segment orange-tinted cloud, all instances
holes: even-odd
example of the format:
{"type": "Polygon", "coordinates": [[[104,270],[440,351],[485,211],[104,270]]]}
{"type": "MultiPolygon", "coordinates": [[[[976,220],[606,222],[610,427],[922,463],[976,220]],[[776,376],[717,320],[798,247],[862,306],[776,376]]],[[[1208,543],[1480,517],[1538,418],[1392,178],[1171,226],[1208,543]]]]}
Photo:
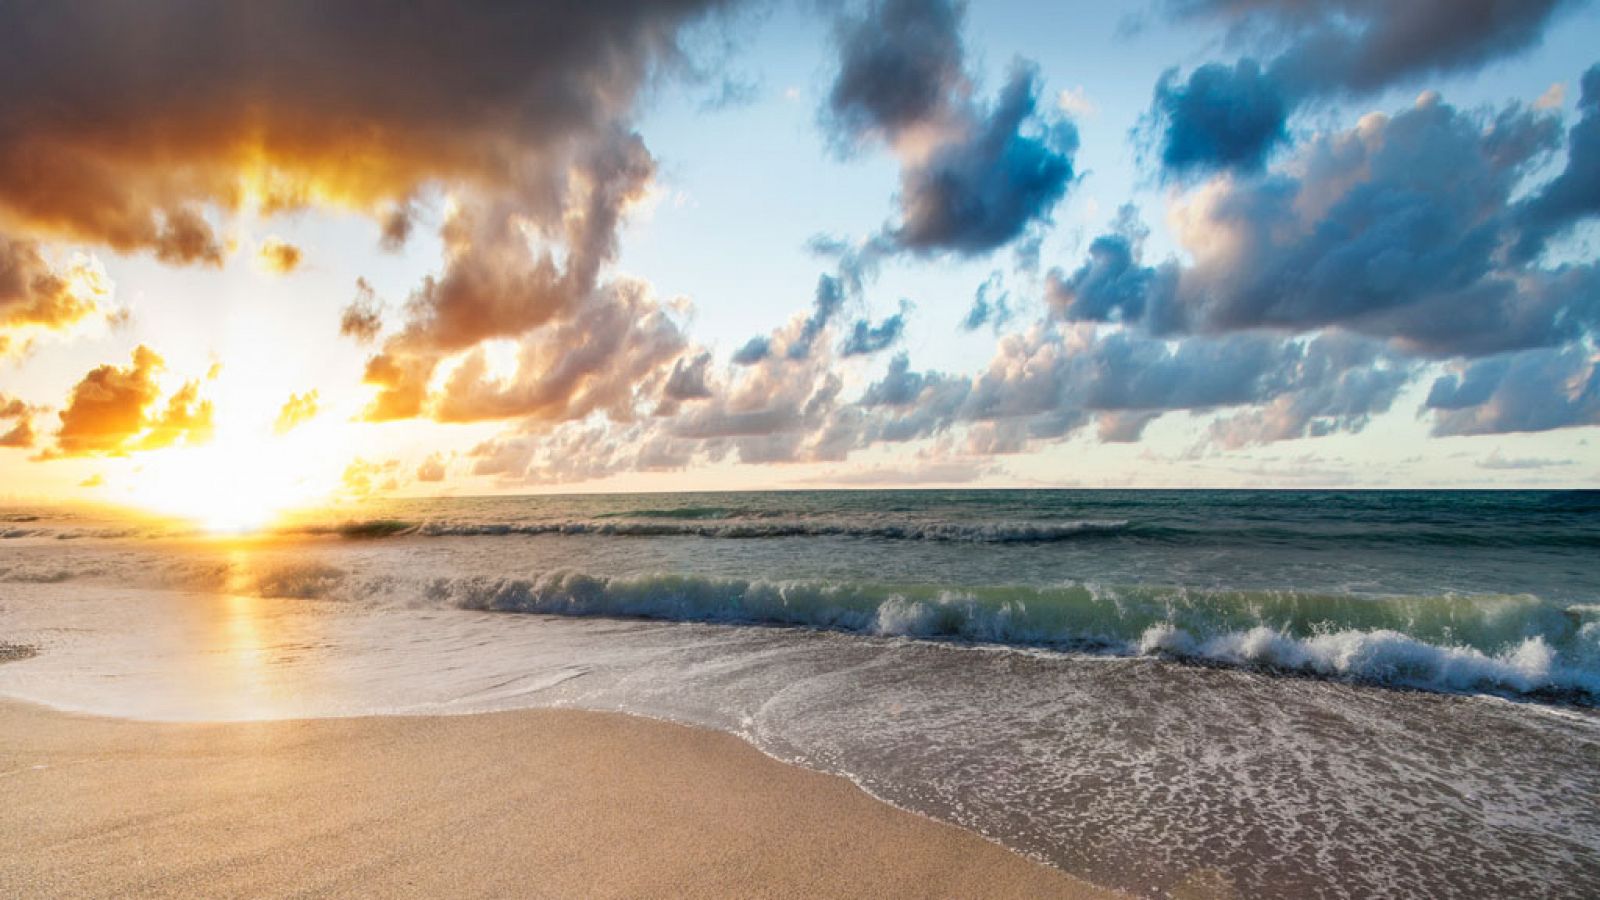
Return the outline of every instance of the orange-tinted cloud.
{"type": "Polygon", "coordinates": [[[342,482],[345,492],[354,496],[362,497],[381,492],[393,491],[399,487],[397,473],[400,461],[393,459],[381,462],[371,461],[361,458],[357,458],[348,464],[342,475],[342,482]]]}
{"type": "Polygon", "coordinates": [[[260,265],[269,272],[280,274],[287,274],[293,271],[300,265],[303,255],[299,247],[275,237],[264,240],[257,253],[257,259],[260,265]]]}
{"type": "MultiPolygon", "coordinates": [[[[582,157],[556,182],[552,208],[540,209],[539,228],[548,241],[536,248],[530,241],[530,221],[518,207],[496,202],[467,203],[457,208],[442,230],[448,262],[441,275],[427,278],[408,300],[404,325],[369,362],[365,381],[382,389],[365,416],[374,421],[433,414],[454,421],[531,414],[547,415],[563,407],[610,405],[549,393],[564,383],[581,389],[566,371],[574,364],[598,370],[638,366],[621,355],[627,348],[660,343],[663,318],[652,300],[645,309],[635,298],[646,290],[633,282],[600,283],[600,271],[617,255],[617,228],[629,207],[645,196],[655,164],[636,135],[617,132],[582,157]],[[519,381],[538,384],[536,397],[511,398],[458,377],[440,404],[427,408],[426,388],[439,364],[451,356],[496,338],[522,338],[525,343],[519,381]],[[561,348],[546,349],[556,333],[568,341],[582,341],[583,352],[563,361],[561,348]],[[474,396],[465,402],[454,402],[466,390],[474,396]],[[614,354],[596,356],[605,346],[616,349],[614,354]],[[638,314],[614,316],[621,308],[638,314]]],[[[354,312],[371,307],[367,291],[346,314],[346,331],[362,324],[354,312]]],[[[482,357],[469,356],[465,370],[481,371],[482,357]]]]}
{"type": "Polygon", "coordinates": [[[372,342],[382,330],[382,305],[369,282],[364,278],[357,278],[356,297],[342,312],[340,326],[341,334],[364,344],[372,342]]]}
{"type": "Polygon", "coordinates": [[[32,417],[38,410],[19,399],[0,394],[0,448],[28,448],[33,446],[36,436],[32,426],[32,417]]]}
{"type": "MultiPolygon", "coordinates": [[[[650,318],[641,330],[596,332],[588,321],[617,289],[603,284],[602,271],[616,258],[619,223],[649,189],[656,163],[630,124],[638,95],[653,74],[683,64],[682,29],[728,3],[723,0],[618,0],[604,4],[421,0],[398,11],[376,0],[285,0],[267,6],[180,1],[132,6],[115,0],[85,0],[70,5],[0,6],[0,33],[27,36],[0,44],[0,121],[22,125],[0,129],[0,229],[102,244],[121,252],[147,252],[168,263],[221,263],[221,222],[234,210],[286,211],[335,205],[372,215],[386,247],[400,247],[418,221],[418,198],[443,187],[453,200],[441,233],[445,265],[407,297],[404,317],[368,363],[365,380],[380,389],[366,416],[379,421],[436,414],[463,419],[531,414],[559,418],[593,408],[626,418],[630,396],[649,385],[624,383],[613,373],[624,368],[653,385],[657,360],[672,364],[680,338],[662,333],[650,318]],[[524,341],[524,365],[514,386],[462,378],[449,396],[430,403],[427,393],[440,365],[492,338],[524,341]],[[582,359],[569,362],[550,349],[549,333],[584,338],[582,359]],[[651,354],[641,365],[623,358],[636,347],[651,354]]],[[[384,322],[368,290],[341,317],[341,331],[362,341],[377,341],[384,322]]],[[[297,261],[292,246],[263,246],[269,266],[286,270],[297,261]]]]}
{"type": "Polygon", "coordinates": [[[278,434],[285,434],[317,415],[320,410],[318,391],[312,390],[302,394],[292,394],[281,409],[274,425],[274,431],[278,434]]]}
{"type": "Polygon", "coordinates": [[[447,470],[447,462],[445,456],[441,453],[432,453],[419,465],[416,475],[417,481],[433,483],[441,482],[445,479],[447,470]]]}
{"type": "Polygon", "coordinates": [[[44,458],[71,456],[117,456],[136,450],[155,449],[181,443],[198,444],[210,440],[213,408],[210,401],[199,398],[199,381],[188,381],[162,403],[161,389],[155,378],[164,367],[164,359],[143,344],[135,349],[130,366],[123,368],[108,364],[94,368],[71,391],[67,406],[59,415],[62,424],[56,435],[56,446],[45,453],[44,458]]]}
{"type": "Polygon", "coordinates": [[[36,242],[13,240],[0,233],[0,355],[22,347],[21,334],[29,330],[64,331],[93,316],[106,313],[104,306],[110,292],[109,282],[95,265],[80,261],[62,271],[52,267],[36,242]]]}

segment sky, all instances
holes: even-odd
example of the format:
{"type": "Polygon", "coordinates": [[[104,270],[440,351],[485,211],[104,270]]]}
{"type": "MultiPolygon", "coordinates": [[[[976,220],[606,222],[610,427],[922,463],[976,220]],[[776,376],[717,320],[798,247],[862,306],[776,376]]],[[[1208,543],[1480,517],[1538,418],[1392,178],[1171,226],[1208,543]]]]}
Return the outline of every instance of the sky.
{"type": "Polygon", "coordinates": [[[269,5],[87,0],[0,6],[0,501],[100,501],[239,522],[302,505],[394,495],[899,486],[1484,487],[1600,485],[1600,8],[1582,0],[1155,0],[1145,3],[669,0],[571,4],[291,2],[269,5]]]}

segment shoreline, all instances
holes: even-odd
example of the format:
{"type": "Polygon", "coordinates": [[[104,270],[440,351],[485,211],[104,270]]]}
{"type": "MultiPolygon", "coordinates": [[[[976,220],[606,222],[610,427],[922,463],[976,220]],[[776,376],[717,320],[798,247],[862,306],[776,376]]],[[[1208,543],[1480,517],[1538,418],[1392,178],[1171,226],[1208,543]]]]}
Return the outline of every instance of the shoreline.
{"type": "Polygon", "coordinates": [[[733,734],[620,713],[544,708],[445,716],[383,716],[224,723],[157,723],[68,712],[0,698],[0,774],[9,800],[0,811],[0,892],[10,896],[151,896],[315,893],[319,895],[630,896],[671,894],[765,896],[995,896],[1118,897],[964,829],[890,806],[847,779],[778,761],[733,734]]]}

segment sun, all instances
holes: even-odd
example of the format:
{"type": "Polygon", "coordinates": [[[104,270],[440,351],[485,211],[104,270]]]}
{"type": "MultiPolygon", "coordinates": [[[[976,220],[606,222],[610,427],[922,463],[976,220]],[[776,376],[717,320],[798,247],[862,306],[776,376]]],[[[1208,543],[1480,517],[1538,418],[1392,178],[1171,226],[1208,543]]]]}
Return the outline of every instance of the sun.
{"type": "Polygon", "coordinates": [[[278,406],[267,382],[257,380],[249,384],[218,382],[216,393],[217,418],[211,441],[197,446],[180,445],[131,455],[120,481],[123,488],[119,499],[142,510],[191,522],[209,533],[238,534],[269,528],[289,513],[325,505],[338,489],[344,462],[339,424],[323,416],[282,435],[274,430],[271,423],[278,406]]]}
{"type": "Polygon", "coordinates": [[[337,487],[337,478],[322,461],[307,458],[296,445],[301,442],[266,438],[258,440],[219,440],[201,447],[178,447],[145,454],[131,475],[127,500],[143,510],[187,520],[212,533],[238,533],[266,529],[288,512],[323,504],[337,487]]]}

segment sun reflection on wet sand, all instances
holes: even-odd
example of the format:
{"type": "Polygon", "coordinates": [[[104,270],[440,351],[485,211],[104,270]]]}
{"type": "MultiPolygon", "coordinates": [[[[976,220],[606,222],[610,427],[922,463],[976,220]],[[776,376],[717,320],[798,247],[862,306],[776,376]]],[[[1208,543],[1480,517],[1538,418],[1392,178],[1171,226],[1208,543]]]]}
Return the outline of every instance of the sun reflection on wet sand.
{"type": "Polygon", "coordinates": [[[219,706],[231,712],[230,718],[247,719],[279,718],[293,715],[295,704],[282,676],[284,642],[269,600],[254,595],[251,590],[255,580],[253,555],[247,546],[229,547],[227,555],[228,571],[223,591],[212,599],[214,616],[207,656],[219,662],[216,682],[205,689],[214,694],[219,706]]]}

